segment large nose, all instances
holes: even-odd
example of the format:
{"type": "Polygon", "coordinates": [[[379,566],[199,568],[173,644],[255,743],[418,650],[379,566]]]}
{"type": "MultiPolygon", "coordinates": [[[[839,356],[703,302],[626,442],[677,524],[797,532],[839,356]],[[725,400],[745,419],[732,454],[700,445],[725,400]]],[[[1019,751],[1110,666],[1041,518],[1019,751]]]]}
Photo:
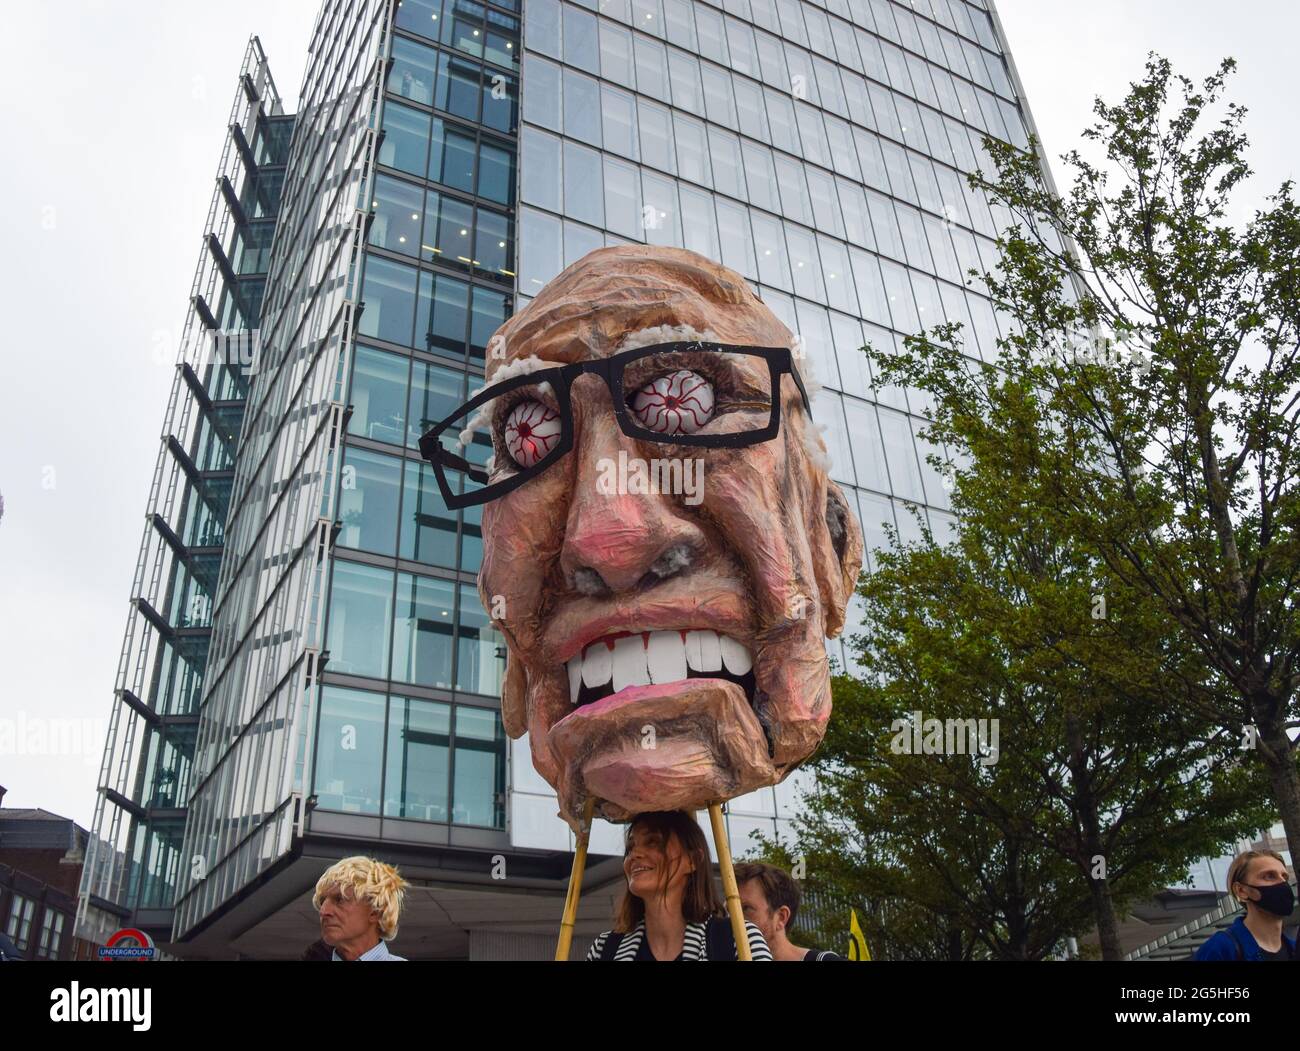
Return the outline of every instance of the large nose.
{"type": "MultiPolygon", "coordinates": [[[[623,434],[615,418],[609,392],[596,376],[582,376],[574,383],[575,433],[576,478],[561,555],[561,568],[569,584],[589,593],[594,590],[623,593],[650,585],[683,570],[704,550],[705,538],[701,529],[681,509],[681,494],[628,492],[622,483],[643,465],[649,477],[656,477],[634,440],[623,434]],[[627,476],[620,473],[620,453],[626,456],[627,476]]],[[[683,461],[691,454],[689,447],[680,447],[683,461]]],[[[687,477],[685,461],[681,474],[673,477],[687,477]]],[[[702,473],[693,477],[702,484],[702,473]]]]}

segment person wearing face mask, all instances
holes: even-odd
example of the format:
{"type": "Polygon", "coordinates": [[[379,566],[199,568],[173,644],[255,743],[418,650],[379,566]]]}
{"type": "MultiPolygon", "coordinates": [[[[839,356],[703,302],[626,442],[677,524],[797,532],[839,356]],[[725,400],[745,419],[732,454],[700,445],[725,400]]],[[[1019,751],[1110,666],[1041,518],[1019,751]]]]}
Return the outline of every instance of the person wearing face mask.
{"type": "Polygon", "coordinates": [[[1193,958],[1198,961],[1288,961],[1296,959],[1296,942],[1283,933],[1283,924],[1293,911],[1295,900],[1283,858],[1274,851],[1246,851],[1236,857],[1228,870],[1228,889],[1244,907],[1245,914],[1237,917],[1232,926],[1217,933],[1202,945],[1193,958]]]}
{"type": "MultiPolygon", "coordinates": [[[[654,812],[638,815],[629,825],[625,835],[624,871],[627,885],[614,917],[614,928],[598,936],[586,956],[586,961],[669,961],[736,960],[738,956],[730,924],[710,873],[708,844],[697,821],[685,812],[654,812]]],[[[754,961],[772,961],[772,955],[758,926],[745,923],[751,956],[754,961]]]]}

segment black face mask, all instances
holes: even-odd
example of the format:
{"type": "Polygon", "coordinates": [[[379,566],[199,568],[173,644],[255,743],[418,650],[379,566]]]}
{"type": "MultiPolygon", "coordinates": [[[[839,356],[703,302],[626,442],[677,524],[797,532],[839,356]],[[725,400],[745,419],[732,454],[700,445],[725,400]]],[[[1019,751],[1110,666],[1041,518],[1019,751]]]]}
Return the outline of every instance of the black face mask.
{"type": "Polygon", "coordinates": [[[1254,903],[1264,910],[1279,916],[1286,917],[1290,915],[1295,905],[1295,895],[1288,883],[1282,883],[1273,885],[1261,886],[1242,884],[1260,892],[1260,898],[1254,903]]]}

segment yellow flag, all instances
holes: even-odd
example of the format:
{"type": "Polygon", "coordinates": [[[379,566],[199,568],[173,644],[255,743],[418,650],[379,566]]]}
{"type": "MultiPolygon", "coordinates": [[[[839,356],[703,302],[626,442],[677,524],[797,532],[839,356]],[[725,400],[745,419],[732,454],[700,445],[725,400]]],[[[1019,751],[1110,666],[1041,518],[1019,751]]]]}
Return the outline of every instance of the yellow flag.
{"type": "Polygon", "coordinates": [[[848,957],[849,961],[870,962],[871,958],[865,937],[857,919],[855,910],[851,909],[850,936],[849,940],[848,957]]]}

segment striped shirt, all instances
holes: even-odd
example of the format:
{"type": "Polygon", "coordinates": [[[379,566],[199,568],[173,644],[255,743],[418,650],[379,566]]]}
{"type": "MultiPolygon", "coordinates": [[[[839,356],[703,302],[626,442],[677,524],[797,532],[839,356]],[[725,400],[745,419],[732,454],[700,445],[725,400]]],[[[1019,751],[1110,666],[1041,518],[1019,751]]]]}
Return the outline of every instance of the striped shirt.
{"type": "MultiPolygon", "coordinates": [[[[684,961],[707,961],[706,921],[688,923],[685,928],[682,953],[680,959],[684,961]]],[[[645,923],[642,919],[633,930],[623,936],[614,957],[615,962],[635,961],[645,935],[645,923]]],[[[761,932],[753,923],[745,922],[752,960],[757,961],[772,961],[773,957],[761,932]]],[[[586,961],[599,961],[607,938],[614,932],[606,931],[598,936],[585,957],[586,961]]],[[[737,959],[733,949],[733,954],[729,959],[737,959]]]]}
{"type": "MultiPolygon", "coordinates": [[[[406,962],[406,958],[393,954],[388,950],[387,942],[381,939],[375,946],[358,956],[356,961],[399,961],[406,962]]],[[[334,961],[343,961],[335,949],[330,957],[334,961]]]]}

